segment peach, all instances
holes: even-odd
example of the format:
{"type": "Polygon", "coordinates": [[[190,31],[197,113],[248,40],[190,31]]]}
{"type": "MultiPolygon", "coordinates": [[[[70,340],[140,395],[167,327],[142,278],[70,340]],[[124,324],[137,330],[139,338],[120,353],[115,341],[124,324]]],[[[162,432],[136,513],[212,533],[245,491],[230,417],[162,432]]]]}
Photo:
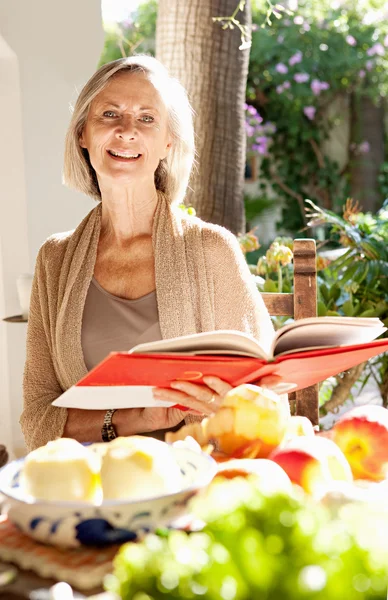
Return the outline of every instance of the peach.
{"type": "Polygon", "coordinates": [[[269,457],[283,468],[292,481],[302,487],[306,492],[315,496],[320,496],[333,481],[352,481],[352,474],[350,466],[345,456],[337,445],[329,439],[321,437],[295,437],[282,446],[274,450],[269,457]]]}
{"type": "Polygon", "coordinates": [[[382,481],[388,476],[388,410],[381,406],[373,405],[366,405],[357,407],[344,414],[334,426],[331,432],[332,438],[346,456],[352,470],[355,479],[365,479],[375,481],[382,481]]]}

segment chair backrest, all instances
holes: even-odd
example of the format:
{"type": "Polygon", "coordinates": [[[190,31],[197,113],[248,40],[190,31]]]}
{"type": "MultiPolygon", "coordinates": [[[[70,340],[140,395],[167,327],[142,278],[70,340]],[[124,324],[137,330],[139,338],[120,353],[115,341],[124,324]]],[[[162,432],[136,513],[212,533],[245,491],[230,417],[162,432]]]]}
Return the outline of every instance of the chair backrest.
{"type": "MultiPolygon", "coordinates": [[[[294,261],[294,293],[261,293],[269,313],[273,316],[291,316],[296,320],[304,318],[317,316],[317,280],[316,257],[316,244],[314,239],[295,239],[293,247],[294,261]]],[[[319,412],[318,383],[289,395],[291,401],[296,399],[296,413],[309,418],[315,427],[319,424],[319,412]]]]}

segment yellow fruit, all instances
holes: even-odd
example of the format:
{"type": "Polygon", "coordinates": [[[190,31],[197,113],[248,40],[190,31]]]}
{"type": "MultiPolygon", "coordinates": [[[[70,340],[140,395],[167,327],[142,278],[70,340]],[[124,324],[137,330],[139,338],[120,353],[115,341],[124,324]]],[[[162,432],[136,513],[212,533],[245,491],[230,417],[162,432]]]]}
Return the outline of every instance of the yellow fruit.
{"type": "Polygon", "coordinates": [[[28,454],[24,463],[21,475],[21,484],[26,494],[38,499],[52,501],[83,501],[92,502],[98,500],[98,495],[100,491],[100,479],[99,475],[100,461],[99,457],[74,439],[62,438],[50,442],[28,454]]]}
{"type": "Polygon", "coordinates": [[[120,437],[107,444],[102,451],[101,480],[104,500],[116,499],[141,499],[178,491],[182,486],[182,475],[171,448],[168,444],[155,439],[143,436],[131,436],[129,437],[120,437]]]}
{"type": "Polygon", "coordinates": [[[290,421],[290,413],[288,401],[269,390],[252,385],[244,384],[232,390],[226,394],[221,408],[214,418],[216,420],[222,420],[222,412],[233,410],[233,420],[232,427],[218,438],[221,450],[231,455],[242,451],[242,458],[247,456],[265,458],[283,439],[290,421]],[[255,445],[254,454],[249,454],[255,445]]]}

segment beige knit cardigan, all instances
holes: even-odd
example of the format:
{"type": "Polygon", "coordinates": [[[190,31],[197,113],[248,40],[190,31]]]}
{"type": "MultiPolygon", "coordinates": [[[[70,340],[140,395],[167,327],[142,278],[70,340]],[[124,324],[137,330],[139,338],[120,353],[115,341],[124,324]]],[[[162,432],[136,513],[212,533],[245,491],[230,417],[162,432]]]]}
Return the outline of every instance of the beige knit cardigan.
{"type": "MultiPolygon", "coordinates": [[[[169,338],[199,332],[221,329],[233,329],[250,333],[262,342],[269,345],[273,337],[273,328],[267,311],[235,237],[226,229],[183,214],[180,210],[172,209],[164,197],[160,195],[155,214],[152,233],[155,259],[156,294],[162,337],[169,338]]],[[[51,236],[43,245],[38,254],[32,288],[27,339],[27,353],[23,383],[24,407],[20,422],[28,450],[38,447],[57,437],[62,436],[67,417],[67,409],[51,406],[54,400],[87,373],[81,345],[81,332],[84,304],[94,269],[101,224],[101,203],[88,214],[74,231],[51,236]]]]}

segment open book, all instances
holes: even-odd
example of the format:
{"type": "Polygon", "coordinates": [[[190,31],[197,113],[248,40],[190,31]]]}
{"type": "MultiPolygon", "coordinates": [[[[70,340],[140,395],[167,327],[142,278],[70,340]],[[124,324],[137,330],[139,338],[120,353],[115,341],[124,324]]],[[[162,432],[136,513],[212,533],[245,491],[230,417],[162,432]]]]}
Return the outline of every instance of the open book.
{"type": "Polygon", "coordinates": [[[378,318],[318,317],[298,320],[278,330],[266,348],[251,336],[237,331],[223,330],[196,334],[138,345],[128,352],[114,352],[110,354],[75,385],[54,401],[52,405],[72,408],[95,409],[166,406],[166,402],[157,402],[152,395],[152,387],[168,387],[173,380],[183,380],[201,383],[205,375],[217,376],[234,386],[244,383],[259,383],[261,377],[274,374],[280,377],[286,389],[298,390],[322,381],[388,350],[388,339],[375,340],[387,329],[378,318]]]}
{"type": "Polygon", "coordinates": [[[316,349],[350,345],[370,342],[382,334],[386,329],[381,321],[377,318],[327,317],[299,319],[283,327],[276,332],[268,351],[252,336],[238,331],[230,330],[221,330],[196,334],[137,345],[129,352],[133,354],[168,354],[173,353],[197,355],[224,355],[247,356],[266,359],[268,362],[281,355],[316,349]]]}

